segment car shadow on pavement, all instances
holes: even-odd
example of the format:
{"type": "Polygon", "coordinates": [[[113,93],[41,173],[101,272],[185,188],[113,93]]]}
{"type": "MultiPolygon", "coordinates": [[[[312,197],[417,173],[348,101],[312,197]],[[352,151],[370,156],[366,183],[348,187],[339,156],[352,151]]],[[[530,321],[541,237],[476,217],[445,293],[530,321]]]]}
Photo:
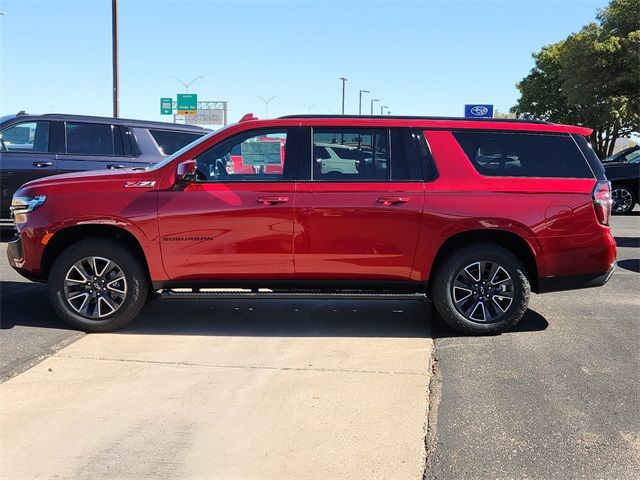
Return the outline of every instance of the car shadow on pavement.
{"type": "Polygon", "coordinates": [[[640,237],[614,237],[616,242],[617,247],[621,248],[625,247],[636,248],[640,248],[640,237]]]}
{"type": "MultiPolygon", "coordinates": [[[[249,299],[207,300],[203,299],[191,300],[158,299],[148,304],[134,321],[118,333],[125,334],[176,335],[248,336],[314,337],[407,337],[411,338],[452,337],[463,335],[447,327],[437,314],[430,301],[350,300],[269,300],[249,299]]],[[[16,325],[61,329],[69,329],[55,314],[49,304],[46,285],[33,283],[2,281],[0,285],[1,302],[0,309],[1,313],[0,328],[9,329],[16,325]]],[[[542,316],[529,309],[523,319],[512,332],[543,331],[549,325],[542,316]]]]}
{"type": "Polygon", "coordinates": [[[617,262],[617,266],[621,268],[632,272],[639,273],[640,273],[640,259],[625,259],[623,260],[618,260],[617,262]]]}
{"type": "MultiPolygon", "coordinates": [[[[531,309],[527,309],[523,317],[515,327],[508,331],[499,335],[509,335],[514,333],[535,332],[546,330],[548,328],[549,324],[545,317],[531,309]]],[[[433,314],[434,318],[432,322],[433,326],[432,331],[432,336],[434,339],[445,338],[460,337],[464,335],[454,330],[450,327],[442,320],[434,309],[433,314]]]]}
{"type": "Polygon", "coordinates": [[[59,319],[53,311],[49,304],[46,285],[39,283],[0,281],[0,329],[10,329],[17,325],[25,326],[69,330],[73,330],[59,319]]]}

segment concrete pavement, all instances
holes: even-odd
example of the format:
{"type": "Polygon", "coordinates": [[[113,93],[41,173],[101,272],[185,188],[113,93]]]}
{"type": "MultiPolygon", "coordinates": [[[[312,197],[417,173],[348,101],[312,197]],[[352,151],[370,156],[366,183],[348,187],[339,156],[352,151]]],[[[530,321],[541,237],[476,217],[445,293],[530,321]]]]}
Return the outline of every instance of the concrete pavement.
{"type": "Polygon", "coordinates": [[[1,472],[3,478],[208,478],[233,479],[270,478],[421,479],[423,471],[425,426],[432,340],[428,330],[428,305],[420,302],[329,302],[181,301],[161,300],[149,305],[140,321],[121,333],[86,336],[22,374],[0,385],[0,400],[2,405],[1,472]]]}

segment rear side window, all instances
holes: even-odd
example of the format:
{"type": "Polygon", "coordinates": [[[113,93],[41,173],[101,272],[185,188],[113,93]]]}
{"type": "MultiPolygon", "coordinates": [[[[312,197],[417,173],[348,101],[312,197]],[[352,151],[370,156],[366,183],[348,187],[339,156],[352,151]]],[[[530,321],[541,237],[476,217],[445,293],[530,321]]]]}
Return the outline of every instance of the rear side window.
{"type": "Polygon", "coordinates": [[[578,178],[593,178],[593,174],[580,150],[571,135],[561,135],[516,133],[460,131],[452,133],[478,172],[488,176],[578,178]]]}
{"type": "Polygon", "coordinates": [[[156,130],[150,129],[149,131],[157,144],[161,152],[165,155],[170,155],[201,137],[202,135],[191,133],[162,130],[156,130]]]}
{"type": "MultiPolygon", "coordinates": [[[[66,123],[66,152],[69,154],[80,154],[97,155],[114,156],[114,126],[107,124],[77,123],[66,123]]],[[[119,156],[122,153],[118,152],[119,156]]]]}
{"type": "Polygon", "coordinates": [[[314,128],[313,133],[313,180],[328,181],[388,181],[390,177],[388,138],[388,131],[384,129],[322,128],[314,128]]]}

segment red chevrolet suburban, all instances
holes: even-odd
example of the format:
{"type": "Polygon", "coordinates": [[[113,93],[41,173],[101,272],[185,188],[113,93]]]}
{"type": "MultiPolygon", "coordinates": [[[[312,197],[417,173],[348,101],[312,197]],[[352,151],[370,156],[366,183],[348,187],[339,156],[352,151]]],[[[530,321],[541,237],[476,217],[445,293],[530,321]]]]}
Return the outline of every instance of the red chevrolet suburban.
{"type": "Polygon", "coordinates": [[[615,266],[616,247],[608,225],[611,208],[610,187],[601,165],[585,138],[591,129],[532,121],[407,117],[291,116],[261,121],[249,114],[240,121],[199,139],[150,168],[57,175],[29,182],[16,192],[11,206],[18,235],[8,246],[9,263],[20,273],[31,280],[48,282],[53,309],[70,325],[90,332],[108,331],[127,325],[159,289],[170,298],[246,296],[272,298],[307,298],[332,296],[355,298],[432,298],[440,317],[457,330],[478,334],[502,332],[514,326],[525,313],[530,294],[604,285],[615,266]],[[241,156],[243,168],[234,167],[233,157],[241,156]],[[228,292],[241,287],[245,293],[228,292]]]}

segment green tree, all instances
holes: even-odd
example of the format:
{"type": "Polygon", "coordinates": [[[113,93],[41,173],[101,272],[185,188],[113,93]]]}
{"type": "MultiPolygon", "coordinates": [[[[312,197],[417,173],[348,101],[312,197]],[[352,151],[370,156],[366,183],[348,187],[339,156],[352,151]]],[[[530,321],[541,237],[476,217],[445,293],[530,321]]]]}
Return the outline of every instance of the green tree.
{"type": "Polygon", "coordinates": [[[535,65],[527,77],[517,84],[521,97],[511,111],[521,118],[535,118],[560,123],[568,123],[588,126],[594,129],[591,142],[601,159],[612,153],[616,139],[638,130],[640,118],[640,0],[612,0],[608,7],[598,13],[598,23],[590,23],[561,42],[543,47],[541,51],[533,54],[535,65]]]}

